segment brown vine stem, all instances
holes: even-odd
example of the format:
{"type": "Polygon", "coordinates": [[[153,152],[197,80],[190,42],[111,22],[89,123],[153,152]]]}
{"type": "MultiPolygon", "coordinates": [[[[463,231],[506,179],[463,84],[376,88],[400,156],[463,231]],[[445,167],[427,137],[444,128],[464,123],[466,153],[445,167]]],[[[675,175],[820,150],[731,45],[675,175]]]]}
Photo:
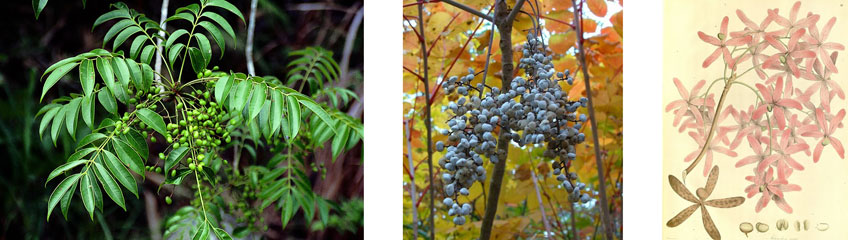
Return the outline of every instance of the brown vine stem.
{"type": "Polygon", "coordinates": [[[731,77],[726,82],[721,96],[713,117],[709,132],[699,154],[693,162],[683,171],[682,176],[682,180],[685,185],[686,177],[694,168],[700,161],[705,155],[707,149],[710,144],[715,131],[716,126],[718,121],[717,117],[720,115],[724,102],[728,93],[737,77],[736,73],[731,73],[731,77]]]}
{"type": "Polygon", "coordinates": [[[606,197],[606,184],[601,155],[599,139],[596,121],[588,69],[583,43],[584,39],[582,25],[582,2],[578,0],[572,0],[574,8],[574,26],[576,26],[577,38],[577,47],[579,55],[579,59],[582,69],[588,101],[588,109],[593,137],[595,157],[599,183],[599,194],[601,203],[600,205],[601,215],[606,235],[606,239],[614,239],[612,220],[609,215],[608,204],[606,197]]]}
{"type": "MultiPolygon", "coordinates": [[[[509,10],[505,0],[496,0],[494,11],[494,23],[497,27],[500,33],[500,45],[502,56],[502,92],[508,92],[514,68],[513,62],[512,39],[513,20],[523,5],[524,0],[518,0],[512,10],[509,10]]],[[[491,236],[492,225],[498,208],[498,199],[500,194],[503,178],[505,171],[511,135],[503,132],[498,136],[497,151],[498,161],[494,167],[489,188],[489,194],[486,201],[486,206],[484,216],[482,222],[480,240],[488,240],[491,236]]]]}
{"type": "MultiPolygon", "coordinates": [[[[426,44],[426,36],[424,31],[423,10],[423,4],[418,4],[418,23],[421,35],[420,37],[421,53],[423,60],[423,74],[425,98],[426,102],[425,121],[427,140],[427,152],[428,172],[428,176],[430,184],[433,184],[433,169],[432,156],[433,152],[432,145],[432,136],[431,109],[432,101],[430,101],[429,92],[428,60],[426,44]]],[[[435,213],[434,197],[434,188],[430,187],[429,190],[429,205],[430,213],[428,217],[429,219],[429,223],[430,239],[435,239],[434,217],[435,213]]]]}

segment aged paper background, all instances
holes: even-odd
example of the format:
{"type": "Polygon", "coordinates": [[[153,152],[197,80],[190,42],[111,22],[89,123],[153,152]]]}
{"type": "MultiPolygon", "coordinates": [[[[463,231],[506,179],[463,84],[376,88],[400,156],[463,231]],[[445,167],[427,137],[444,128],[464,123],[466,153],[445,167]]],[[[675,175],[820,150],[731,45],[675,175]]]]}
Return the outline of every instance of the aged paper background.
{"type": "MultiPolygon", "coordinates": [[[[841,159],[829,145],[824,151],[819,162],[814,164],[811,157],[801,153],[793,155],[806,169],[802,171],[795,171],[789,181],[802,186],[801,192],[787,192],[784,197],[794,210],[792,214],[784,213],[772,200],[759,214],[754,211],[760,194],[747,198],[743,205],[728,209],[707,207],[723,239],[746,239],[745,235],[738,229],[741,222],[769,224],[769,231],[762,233],[756,231],[749,233],[747,239],[845,239],[848,233],[848,160],[841,159]],[[795,232],[795,220],[810,220],[810,230],[795,232]],[[778,219],[785,219],[790,222],[790,230],[778,231],[775,224],[778,219]],[[826,231],[816,231],[816,223],[826,222],[831,227],[826,231]]],[[[795,1],[680,1],[666,0],[664,4],[663,37],[663,109],[670,102],[680,98],[672,81],[673,77],[678,77],[689,91],[698,80],[705,79],[707,83],[701,92],[705,90],[711,81],[722,76],[722,60],[719,59],[706,69],[701,67],[702,61],[717,48],[698,39],[697,32],[702,31],[711,36],[719,32],[722,17],[729,16],[728,32],[738,31],[745,27],[734,11],[740,9],[754,22],[758,24],[767,16],[767,9],[779,8],[781,16],[787,16],[795,1]]],[[[686,132],[680,133],[672,124],[674,114],[663,111],[663,172],[662,181],[663,196],[662,225],[664,239],[710,239],[703,226],[699,209],[679,226],[672,228],[666,227],[666,222],[682,210],[692,204],[675,194],[669,186],[668,175],[673,175],[679,178],[689,163],[682,160],[691,152],[697,150],[698,146],[686,132]]],[[[721,154],[714,155],[713,163],[720,167],[720,177],[710,199],[740,196],[746,197],[744,190],[750,183],[743,178],[753,174],[753,165],[737,168],[733,165],[740,159],[753,153],[745,140],[735,150],[739,156],[734,158],[721,154]]],[[[848,1],[803,1],[798,16],[803,18],[809,11],[822,16],[817,24],[820,30],[831,17],[838,18],[827,40],[848,46],[848,1]]],[[[732,104],[738,108],[749,105],[757,98],[749,89],[737,85],[732,89],[725,105],[732,104]]],[[[832,75],[848,91],[848,51],[840,51],[836,65],[840,72],[832,75]]],[[[702,175],[704,160],[686,177],[686,186],[691,191],[704,186],[707,178],[702,175]]],[[[761,80],[752,72],[740,79],[752,86],[761,80]]],[[[844,126],[835,133],[843,142],[848,143],[848,131],[844,126]]],[[[836,97],[831,104],[838,109],[846,107],[846,101],[836,97]]],[[[715,99],[717,103],[723,84],[717,83],[711,91],[716,94],[715,99]]],[[[809,81],[795,79],[796,87],[807,88],[809,81]]],[[[738,67],[740,71],[751,67],[751,62],[747,61],[738,67]]],[[[735,121],[727,118],[723,123],[728,124],[735,121]]],[[[812,149],[816,143],[808,141],[812,149]]]]}

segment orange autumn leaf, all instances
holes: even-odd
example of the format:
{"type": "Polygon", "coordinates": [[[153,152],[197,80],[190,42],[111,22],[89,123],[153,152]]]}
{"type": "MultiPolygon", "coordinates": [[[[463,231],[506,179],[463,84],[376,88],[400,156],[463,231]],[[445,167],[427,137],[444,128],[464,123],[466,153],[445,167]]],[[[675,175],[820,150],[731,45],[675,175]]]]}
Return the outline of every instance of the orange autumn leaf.
{"type": "Polygon", "coordinates": [[[545,29],[552,32],[556,32],[560,33],[568,31],[572,29],[569,24],[573,22],[573,13],[566,10],[556,10],[546,14],[547,18],[545,22],[545,29]]]}
{"type": "Polygon", "coordinates": [[[592,13],[599,17],[605,17],[607,13],[607,4],[605,0],[586,0],[586,2],[588,6],[592,13]]]}
{"type": "Polygon", "coordinates": [[[576,33],[573,31],[566,32],[568,33],[552,35],[549,41],[549,45],[552,51],[556,53],[564,53],[570,49],[575,44],[576,38],[576,33]]]}
{"type": "Polygon", "coordinates": [[[583,31],[587,33],[595,32],[596,29],[598,25],[596,21],[595,20],[587,19],[583,19],[582,23],[583,31]]]}

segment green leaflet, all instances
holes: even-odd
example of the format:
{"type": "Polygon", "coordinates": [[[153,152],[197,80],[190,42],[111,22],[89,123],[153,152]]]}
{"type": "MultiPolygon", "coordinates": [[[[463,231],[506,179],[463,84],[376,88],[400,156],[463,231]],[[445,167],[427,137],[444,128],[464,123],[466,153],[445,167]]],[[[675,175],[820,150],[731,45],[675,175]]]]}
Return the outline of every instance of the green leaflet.
{"type": "Polygon", "coordinates": [[[100,191],[98,185],[92,185],[93,179],[90,178],[91,174],[83,174],[82,178],[80,182],[80,190],[81,196],[84,206],[89,213],[92,220],[93,220],[93,213],[95,208],[95,196],[94,191],[100,191]]]}
{"type": "Polygon", "coordinates": [[[59,202],[68,191],[71,187],[76,185],[81,175],[78,173],[72,175],[65,179],[55,188],[48,201],[48,209],[47,218],[48,222],[53,209],[59,202]]]}
{"type": "Polygon", "coordinates": [[[212,51],[210,43],[206,36],[200,33],[195,33],[194,36],[201,53],[201,57],[202,55],[204,60],[208,65],[208,63],[211,59],[212,51]]]}
{"type": "Polygon", "coordinates": [[[228,2],[224,0],[209,0],[211,1],[207,2],[207,6],[214,6],[219,7],[231,12],[236,15],[244,22],[244,18],[240,11],[233,5],[228,2]]]}
{"type": "Polygon", "coordinates": [[[206,65],[209,62],[205,59],[201,50],[197,48],[193,47],[189,47],[189,56],[191,61],[192,69],[193,69],[195,73],[201,73],[206,69],[206,65]]]}
{"type": "Polygon", "coordinates": [[[208,11],[201,14],[201,17],[206,17],[210,19],[216,23],[223,28],[228,35],[233,39],[235,40],[236,38],[235,33],[233,29],[229,23],[220,15],[214,12],[208,11]]]}
{"type": "Polygon", "coordinates": [[[101,89],[98,94],[98,100],[100,103],[106,110],[114,115],[118,115],[117,110],[117,103],[114,96],[112,94],[109,90],[110,89],[102,88],[101,89]]]}
{"type": "Polygon", "coordinates": [[[95,143],[94,142],[108,137],[104,134],[96,132],[92,132],[81,139],[82,140],[77,141],[77,149],[79,149],[89,144],[95,143]]]}
{"type": "Polygon", "coordinates": [[[141,89],[150,89],[154,81],[155,75],[156,74],[149,64],[143,64],[142,67],[143,78],[142,83],[141,89]]]}
{"type": "Polygon", "coordinates": [[[96,61],[97,70],[110,92],[110,95],[114,96],[114,92],[116,87],[115,84],[114,75],[111,62],[111,58],[98,58],[96,61]]]}
{"type": "Polygon", "coordinates": [[[43,87],[42,93],[40,99],[41,102],[44,96],[48,90],[72,69],[78,65],[78,63],[68,63],[62,66],[55,69],[47,78],[43,87]]]}
{"type": "Polygon", "coordinates": [[[216,236],[219,240],[232,240],[232,237],[224,230],[220,228],[215,227],[214,230],[214,232],[216,236]]]}
{"type": "Polygon", "coordinates": [[[137,57],[141,50],[144,43],[147,38],[145,35],[139,35],[134,38],[134,39],[131,44],[130,53],[130,58],[134,59],[137,58],[137,57]]]}
{"type": "MultiPolygon", "coordinates": [[[[327,112],[310,98],[300,95],[294,95],[300,103],[311,111],[319,117],[323,121],[330,126],[334,126],[334,122],[327,112]]],[[[338,133],[335,128],[331,128],[333,132],[338,133]]]]}
{"type": "Polygon", "coordinates": [[[82,97],[82,100],[80,108],[81,113],[83,120],[85,123],[89,128],[89,129],[93,129],[93,122],[95,111],[94,104],[94,100],[95,96],[93,95],[87,95],[82,97]]]}
{"type": "MultiPolygon", "coordinates": [[[[135,180],[129,171],[119,159],[112,153],[108,151],[104,150],[101,153],[105,154],[105,159],[101,156],[100,158],[105,164],[111,173],[120,183],[137,197],[138,197],[137,190],[137,186],[135,180]]],[[[117,189],[120,191],[120,188],[117,189]]]]}
{"type": "Polygon", "coordinates": [[[141,69],[138,63],[133,60],[129,58],[125,59],[124,59],[129,70],[129,71],[133,85],[138,89],[147,89],[142,87],[145,85],[143,83],[143,78],[142,74],[141,69]]]}
{"type": "Polygon", "coordinates": [[[301,110],[299,105],[297,101],[294,96],[290,95],[286,97],[286,101],[288,108],[288,118],[289,128],[291,135],[287,138],[294,139],[297,135],[300,127],[301,115],[301,110]]]}
{"type": "Polygon", "coordinates": [[[104,189],[107,194],[114,202],[120,206],[126,211],[123,194],[120,188],[113,178],[109,174],[107,170],[100,164],[96,161],[91,165],[94,165],[94,172],[104,189]]]}
{"type": "Polygon", "coordinates": [[[283,108],[285,103],[282,95],[279,91],[271,90],[271,102],[270,117],[271,133],[274,134],[279,128],[282,122],[283,114],[283,108]]]}
{"type": "Polygon", "coordinates": [[[218,102],[222,104],[223,104],[229,94],[231,87],[233,86],[234,78],[232,74],[225,76],[218,79],[215,86],[215,97],[218,102]]]}
{"type": "Polygon", "coordinates": [[[105,48],[106,43],[125,29],[130,26],[134,24],[134,22],[130,19],[123,19],[112,26],[107,32],[104,36],[103,43],[102,47],[105,48]]]}
{"type": "Polygon", "coordinates": [[[55,117],[54,116],[53,122],[51,128],[51,136],[53,141],[54,147],[56,144],[56,140],[58,139],[58,135],[60,131],[65,125],[63,124],[66,118],[67,113],[69,109],[65,106],[64,105],[55,117]]]}
{"type": "Polygon", "coordinates": [[[79,66],[80,80],[81,85],[83,89],[83,94],[87,96],[91,94],[94,88],[95,77],[93,60],[85,59],[81,61],[79,66]]]}
{"type": "Polygon", "coordinates": [[[136,113],[140,120],[156,131],[163,135],[167,135],[167,130],[163,118],[158,114],[147,108],[141,108],[143,109],[138,109],[136,113]]]}
{"type": "Polygon", "coordinates": [[[299,195],[298,191],[290,189],[284,196],[282,199],[284,205],[281,213],[281,217],[282,225],[284,228],[294,215],[296,211],[299,204],[295,199],[299,198],[299,196],[292,196],[295,195],[299,195]]]}
{"type": "Polygon", "coordinates": [[[76,128],[79,110],[80,108],[81,98],[75,98],[68,103],[65,107],[62,107],[67,109],[65,113],[65,121],[68,132],[71,137],[75,140],[76,134],[76,128]]]}
{"type": "MultiPolygon", "coordinates": [[[[338,131],[336,135],[335,135],[331,144],[332,154],[332,159],[334,163],[338,156],[346,147],[348,138],[350,134],[350,128],[345,128],[347,127],[340,128],[337,126],[336,128],[338,131]]],[[[339,124],[343,124],[342,121],[339,121],[339,124]]]]}
{"type": "Polygon", "coordinates": [[[220,32],[220,30],[213,24],[207,21],[203,21],[197,24],[202,27],[208,31],[212,36],[216,43],[222,51],[221,52],[221,58],[223,55],[223,49],[227,48],[226,47],[226,44],[224,39],[220,32]]]}
{"type": "Polygon", "coordinates": [[[106,13],[97,18],[94,23],[92,27],[92,30],[97,26],[107,21],[120,18],[129,18],[130,16],[126,10],[121,9],[117,9],[106,13]]]}
{"type": "Polygon", "coordinates": [[[111,62],[114,71],[118,81],[121,84],[120,87],[113,89],[113,92],[117,95],[115,96],[120,96],[119,92],[124,92],[124,88],[128,87],[130,82],[130,71],[125,61],[119,58],[113,58],[111,62]]]}
{"type": "Polygon", "coordinates": [[[192,238],[194,240],[204,240],[209,239],[209,225],[206,223],[200,223],[200,225],[196,232],[195,233],[192,238]]]}
{"type": "Polygon", "coordinates": [[[175,31],[168,37],[165,47],[166,49],[170,49],[173,43],[177,40],[183,35],[188,34],[188,31],[184,29],[179,29],[175,31]]]}
{"type": "Polygon", "coordinates": [[[235,112],[240,114],[244,108],[251,90],[251,84],[249,80],[244,80],[239,83],[235,93],[234,99],[231,100],[231,108],[235,112]]]}
{"type": "Polygon", "coordinates": [[[78,160],[70,162],[61,165],[52,171],[45,182],[45,185],[51,180],[56,177],[67,171],[87,162],[89,162],[86,160],[78,160]]]}
{"type": "Polygon", "coordinates": [[[142,51],[139,61],[146,64],[150,64],[152,60],[156,49],[155,48],[153,45],[146,45],[142,51]]]}
{"type": "Polygon", "coordinates": [[[143,176],[144,174],[144,163],[138,152],[127,143],[120,139],[116,139],[115,141],[112,141],[117,154],[120,160],[133,171],[143,176]]]}
{"type": "Polygon", "coordinates": [[[170,171],[170,169],[179,164],[180,161],[186,156],[188,152],[188,148],[186,147],[181,147],[176,149],[175,149],[170,152],[165,163],[165,167],[164,171],[166,172],[170,171]]]}
{"type": "Polygon", "coordinates": [[[37,20],[41,12],[46,5],[48,1],[49,0],[32,0],[33,9],[34,11],[36,20],[37,20]]]}
{"type": "Polygon", "coordinates": [[[171,48],[170,49],[168,53],[168,60],[170,65],[173,66],[174,62],[181,52],[185,45],[181,43],[177,43],[171,48]]]}
{"type": "Polygon", "coordinates": [[[39,137],[43,136],[43,132],[47,129],[47,127],[52,120],[53,120],[56,115],[61,109],[61,107],[54,107],[47,111],[42,118],[39,124],[39,137]]]}
{"type": "Polygon", "coordinates": [[[250,101],[249,110],[249,116],[248,121],[252,121],[259,113],[263,106],[265,102],[266,92],[265,94],[266,86],[264,83],[260,83],[253,86],[252,97],[250,101]]]}
{"type": "Polygon", "coordinates": [[[79,160],[98,150],[99,149],[94,147],[90,147],[88,148],[84,148],[77,151],[73,154],[67,159],[66,158],[66,162],[71,162],[79,160]]]}
{"type": "Polygon", "coordinates": [[[113,44],[113,51],[116,49],[125,41],[132,35],[138,32],[142,31],[142,29],[137,26],[130,26],[123,30],[116,36],[114,41],[113,44]]]}

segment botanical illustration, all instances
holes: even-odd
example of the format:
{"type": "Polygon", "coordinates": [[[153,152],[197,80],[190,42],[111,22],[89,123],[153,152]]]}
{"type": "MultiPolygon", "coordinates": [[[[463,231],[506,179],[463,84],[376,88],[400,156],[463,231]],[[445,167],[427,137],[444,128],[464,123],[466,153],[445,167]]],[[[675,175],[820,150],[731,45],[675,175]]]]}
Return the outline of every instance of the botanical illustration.
{"type": "Polygon", "coordinates": [[[519,239],[534,238],[557,239],[583,239],[592,237],[615,239],[622,237],[622,112],[622,1],[587,0],[567,1],[512,1],[405,1],[403,6],[404,46],[404,214],[404,238],[411,239],[519,239]]]}
{"type": "Polygon", "coordinates": [[[816,168],[819,161],[839,161],[844,159],[844,134],[840,135],[846,112],[843,104],[835,102],[846,98],[838,77],[837,62],[839,55],[845,48],[843,44],[832,40],[831,36],[838,34],[837,16],[802,11],[801,2],[796,2],[788,8],[737,9],[734,16],[714,18],[716,28],[692,31],[701,41],[693,44],[698,48],[709,47],[711,53],[698,60],[705,80],[681,79],[672,76],[669,80],[679,95],[664,106],[665,114],[673,114],[673,120],[663,123],[673,125],[677,134],[686,135],[698,146],[682,158],[670,160],[686,162],[687,168],[672,169],[667,182],[678,196],[696,204],[666,222],[667,227],[676,227],[699,206],[703,215],[704,227],[711,238],[720,239],[721,235],[703,206],[730,208],[742,205],[746,198],[755,202],[752,208],[728,210],[720,214],[734,214],[740,211],[758,213],[774,208],[789,216],[794,212],[791,199],[816,196],[816,192],[804,194],[806,185],[795,181],[810,168],[816,168]],[[714,188],[727,188],[744,197],[736,197],[723,200],[705,200],[714,188]],[[745,172],[745,186],[734,185],[739,179],[717,179],[719,166],[724,171],[745,172]],[[686,179],[701,179],[708,176],[707,187],[696,190],[697,198],[687,190],[686,179]],[[765,11],[765,18],[748,18],[748,11],[765,11]],[[835,153],[839,158],[823,158],[828,152],[835,153]],[[734,21],[741,23],[739,28],[728,27],[734,21]],[[682,170],[682,175],[673,174],[682,170]]]}

